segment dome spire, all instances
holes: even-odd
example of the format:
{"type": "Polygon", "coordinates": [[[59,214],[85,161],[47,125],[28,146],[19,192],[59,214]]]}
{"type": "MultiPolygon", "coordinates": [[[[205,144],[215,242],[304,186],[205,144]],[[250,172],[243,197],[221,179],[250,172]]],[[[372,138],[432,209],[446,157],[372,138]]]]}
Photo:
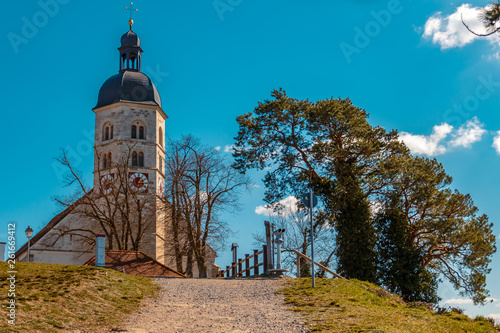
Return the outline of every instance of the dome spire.
{"type": "Polygon", "coordinates": [[[133,2],[131,2],[129,7],[125,7],[125,11],[126,10],[130,11],[130,18],[129,20],[130,30],[132,30],[132,26],[134,22],[132,16],[133,12],[138,12],[138,9],[134,9],[133,6],[133,2]]]}

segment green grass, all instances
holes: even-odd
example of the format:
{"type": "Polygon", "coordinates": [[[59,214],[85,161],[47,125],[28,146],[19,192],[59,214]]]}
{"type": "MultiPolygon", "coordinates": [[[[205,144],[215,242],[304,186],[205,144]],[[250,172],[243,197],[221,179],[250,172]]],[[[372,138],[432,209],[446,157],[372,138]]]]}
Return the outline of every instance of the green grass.
{"type": "Polygon", "coordinates": [[[465,315],[461,315],[455,312],[448,312],[441,314],[429,310],[423,306],[418,307],[406,305],[398,296],[387,293],[384,289],[369,283],[356,280],[316,279],[316,288],[311,288],[311,279],[295,279],[288,282],[279,293],[285,294],[285,301],[294,306],[292,310],[302,314],[313,332],[416,332],[420,333],[429,332],[498,332],[489,321],[480,316],[474,320],[465,315]]]}
{"type": "Polygon", "coordinates": [[[16,263],[16,326],[7,324],[8,317],[7,306],[9,301],[8,292],[9,286],[6,281],[8,268],[6,262],[0,262],[0,332],[52,332],[74,330],[83,330],[87,332],[102,331],[104,327],[111,328],[118,324],[126,315],[139,308],[141,300],[147,297],[154,297],[159,289],[149,278],[124,274],[113,270],[93,267],[49,264],[25,263],[16,263]]]}

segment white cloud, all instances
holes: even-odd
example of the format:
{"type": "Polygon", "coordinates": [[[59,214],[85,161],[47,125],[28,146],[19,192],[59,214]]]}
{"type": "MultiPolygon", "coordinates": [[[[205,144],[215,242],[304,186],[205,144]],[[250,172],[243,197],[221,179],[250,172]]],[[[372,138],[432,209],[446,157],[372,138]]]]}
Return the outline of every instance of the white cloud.
{"type": "Polygon", "coordinates": [[[214,150],[219,151],[221,150],[221,146],[216,146],[214,149],[214,150]]]}
{"type": "Polygon", "coordinates": [[[452,299],[444,301],[445,304],[458,304],[462,305],[467,304],[473,304],[473,300],[471,299],[452,299]]]}
{"type": "Polygon", "coordinates": [[[491,318],[495,320],[496,321],[500,321],[500,314],[490,314],[485,317],[487,318],[491,318]]]}
{"type": "Polygon", "coordinates": [[[499,154],[500,156],[500,131],[497,131],[493,141],[492,147],[494,147],[498,155],[499,154]]]}
{"type": "MultiPolygon", "coordinates": [[[[298,200],[295,196],[290,196],[278,202],[283,206],[284,211],[288,212],[289,213],[293,213],[297,211],[297,204],[298,200]]],[[[272,209],[274,208],[262,205],[261,206],[257,206],[255,209],[255,213],[259,215],[272,216],[276,216],[280,214],[272,209]]]]}
{"type": "Polygon", "coordinates": [[[444,124],[434,126],[433,133],[429,136],[420,135],[416,135],[405,132],[401,132],[400,136],[400,140],[404,142],[413,153],[426,155],[433,156],[442,154],[446,152],[446,147],[439,143],[443,140],[452,132],[453,128],[452,126],[446,123],[442,123],[444,124]]]}
{"type": "MultiPolygon", "coordinates": [[[[443,50],[444,49],[458,47],[462,47],[481,37],[476,36],[466,29],[462,22],[462,18],[471,30],[480,34],[485,32],[484,28],[478,17],[481,12],[482,7],[473,7],[469,4],[463,4],[452,14],[448,16],[443,16],[441,12],[436,13],[427,20],[424,29],[423,37],[428,38],[432,38],[433,44],[439,44],[443,50]]],[[[496,36],[489,37],[490,42],[494,43],[496,36]]]]}
{"type": "Polygon", "coordinates": [[[476,116],[470,120],[469,120],[457,130],[454,134],[455,139],[450,142],[450,145],[456,147],[461,147],[470,148],[472,143],[480,141],[482,136],[487,131],[483,128],[484,124],[480,123],[476,116]]]}
{"type": "Polygon", "coordinates": [[[227,153],[233,153],[234,151],[235,146],[233,145],[226,145],[224,148],[224,152],[227,153]]]}

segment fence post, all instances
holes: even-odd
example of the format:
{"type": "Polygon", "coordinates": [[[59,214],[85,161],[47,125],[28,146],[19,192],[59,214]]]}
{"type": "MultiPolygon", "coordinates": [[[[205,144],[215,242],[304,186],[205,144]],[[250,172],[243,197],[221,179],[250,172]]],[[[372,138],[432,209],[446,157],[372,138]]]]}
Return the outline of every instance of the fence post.
{"type": "Polygon", "coordinates": [[[237,273],[237,269],[236,262],[233,262],[232,265],[232,276],[235,277],[236,277],[237,273]]]}
{"type": "Polygon", "coordinates": [[[268,269],[267,267],[268,263],[268,258],[267,253],[268,249],[267,245],[263,245],[263,264],[264,262],[263,269],[263,273],[266,274],[268,269]]]}
{"type": "Polygon", "coordinates": [[[230,277],[230,271],[229,270],[230,266],[226,266],[226,276],[229,277],[230,277]]]}
{"type": "Polygon", "coordinates": [[[297,269],[297,278],[301,277],[300,276],[300,264],[301,258],[297,253],[297,263],[296,261],[297,269]]]}
{"type": "Polygon", "coordinates": [[[258,257],[257,253],[260,251],[256,250],[253,250],[254,252],[254,276],[258,276],[259,275],[258,258],[258,257]]]}
{"type": "Polygon", "coordinates": [[[245,276],[248,277],[250,276],[250,272],[249,270],[250,264],[249,266],[249,261],[248,257],[250,256],[249,254],[245,254],[245,259],[246,257],[245,264],[245,276]]]}
{"type": "Polygon", "coordinates": [[[238,258],[238,273],[237,277],[240,276],[242,276],[241,271],[242,273],[242,259],[240,258],[238,258]]]}
{"type": "Polygon", "coordinates": [[[267,251],[264,252],[264,256],[266,257],[264,268],[264,273],[268,274],[270,269],[271,269],[275,268],[272,266],[273,258],[273,254],[271,253],[272,247],[272,236],[271,225],[269,221],[265,221],[266,237],[266,239],[267,251]]]}

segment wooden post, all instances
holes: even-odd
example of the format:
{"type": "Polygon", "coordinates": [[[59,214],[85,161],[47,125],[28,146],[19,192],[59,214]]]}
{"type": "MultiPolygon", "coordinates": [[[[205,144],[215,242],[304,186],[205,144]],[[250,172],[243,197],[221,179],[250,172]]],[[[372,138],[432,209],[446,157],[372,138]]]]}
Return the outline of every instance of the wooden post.
{"type": "Polygon", "coordinates": [[[270,269],[273,269],[272,262],[272,252],[271,254],[272,246],[272,236],[271,225],[269,221],[265,221],[266,236],[266,240],[267,250],[263,253],[266,258],[264,268],[264,272],[268,274],[270,269]]]}
{"type": "Polygon", "coordinates": [[[259,252],[258,250],[254,250],[254,276],[258,276],[259,274],[259,267],[257,266],[258,264],[258,257],[257,253],[259,252]]]}
{"type": "Polygon", "coordinates": [[[241,276],[241,273],[243,269],[242,268],[242,259],[240,258],[238,258],[238,275],[236,276],[241,276]]]}
{"type": "Polygon", "coordinates": [[[263,245],[263,264],[264,262],[263,269],[263,273],[265,274],[267,273],[268,257],[267,255],[268,247],[267,245],[263,245]]]}
{"type": "Polygon", "coordinates": [[[230,266],[226,266],[226,276],[229,277],[230,277],[230,271],[229,270],[230,266]]]}
{"type": "Polygon", "coordinates": [[[301,277],[300,276],[300,261],[301,259],[299,255],[297,255],[297,263],[296,261],[297,269],[297,278],[301,277]]]}
{"type": "Polygon", "coordinates": [[[232,267],[232,276],[236,276],[237,272],[236,262],[233,262],[232,265],[233,269],[232,267]]]}
{"type": "Polygon", "coordinates": [[[246,257],[245,263],[245,267],[246,273],[245,271],[245,276],[248,277],[250,276],[250,272],[249,268],[250,266],[248,257],[250,256],[249,254],[245,254],[245,259],[246,257]]]}

